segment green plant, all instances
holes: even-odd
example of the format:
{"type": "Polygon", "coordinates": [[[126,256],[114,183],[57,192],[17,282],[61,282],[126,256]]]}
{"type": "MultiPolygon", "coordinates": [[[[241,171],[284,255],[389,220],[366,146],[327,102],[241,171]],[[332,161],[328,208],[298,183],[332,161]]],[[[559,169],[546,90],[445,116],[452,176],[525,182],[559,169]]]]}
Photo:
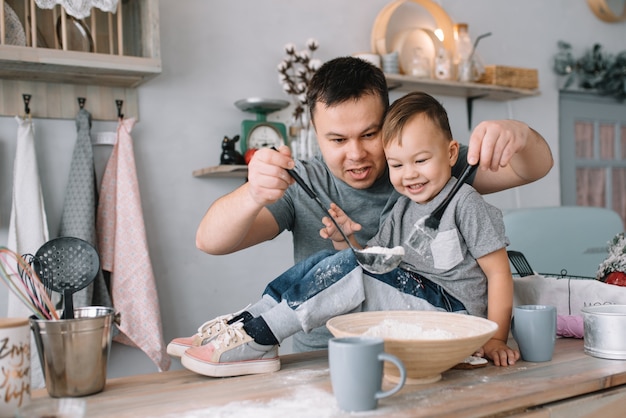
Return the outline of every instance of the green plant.
{"type": "Polygon", "coordinates": [[[571,44],[559,40],[558,45],[559,52],[555,55],[553,69],[558,74],[566,77],[564,82],[563,89],[568,89],[577,79],[579,88],[587,90],[594,90],[603,95],[612,96],[622,102],[626,97],[626,50],[614,55],[605,53],[601,45],[596,44],[581,57],[577,59],[573,57],[571,44]]]}
{"type": "Polygon", "coordinates": [[[608,244],[608,250],[609,254],[605,260],[600,264],[597,272],[596,279],[604,281],[607,275],[613,272],[619,272],[626,273],[626,237],[624,232],[619,232],[608,244]]]}

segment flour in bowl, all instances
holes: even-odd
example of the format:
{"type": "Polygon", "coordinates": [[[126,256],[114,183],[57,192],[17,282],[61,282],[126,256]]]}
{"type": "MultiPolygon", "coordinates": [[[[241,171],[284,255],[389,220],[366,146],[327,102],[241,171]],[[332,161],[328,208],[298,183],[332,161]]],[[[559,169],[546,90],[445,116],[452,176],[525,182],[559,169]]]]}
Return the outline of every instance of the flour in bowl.
{"type": "Polygon", "coordinates": [[[452,339],[457,338],[457,335],[449,331],[434,328],[430,329],[423,329],[420,325],[388,319],[386,319],[379,324],[369,328],[363,335],[367,336],[403,340],[431,340],[452,339]]]}

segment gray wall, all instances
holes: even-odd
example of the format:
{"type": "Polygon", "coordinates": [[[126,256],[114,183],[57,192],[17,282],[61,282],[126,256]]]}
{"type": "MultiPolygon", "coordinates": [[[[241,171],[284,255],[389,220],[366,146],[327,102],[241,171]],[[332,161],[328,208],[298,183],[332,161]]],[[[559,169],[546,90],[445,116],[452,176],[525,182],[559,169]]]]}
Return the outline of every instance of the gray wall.
{"type": "MultiPolygon", "coordinates": [[[[321,43],[316,56],[322,60],[369,50],[370,34],[375,17],[389,0],[318,0],[314,1],[270,0],[210,1],[160,1],[163,73],[139,88],[140,121],[133,131],[138,174],[152,260],[157,282],[166,340],[193,333],[201,322],[217,315],[236,310],[257,299],[267,282],[293,262],[288,233],[273,242],[229,256],[208,256],[194,248],[195,228],[207,208],[215,199],[240,185],[243,180],[193,178],[191,170],[218,164],[222,137],[237,134],[242,117],[250,117],[234,107],[235,100],[256,96],[287,99],[279,86],[276,66],[283,57],[283,45],[293,41],[300,49],[311,36],[321,43]]],[[[626,23],[606,24],[593,16],[585,1],[555,0],[502,1],[498,0],[444,0],[440,2],[455,22],[468,22],[472,37],[490,31],[494,35],[481,41],[479,51],[486,63],[539,68],[541,96],[534,98],[502,103],[477,101],[474,106],[474,120],[513,118],[526,121],[546,137],[556,157],[558,153],[558,81],[550,68],[558,39],[574,44],[578,56],[595,41],[615,53],[624,49],[626,23]]],[[[73,120],[36,120],[38,156],[51,235],[56,237],[76,132],[73,120]]],[[[529,186],[488,196],[490,201],[503,209],[532,206],[559,206],[559,162],[546,178],[529,186]]],[[[16,123],[11,117],[0,118],[0,245],[5,245],[11,202],[11,177],[15,146],[16,123]]],[[[115,346],[108,377],[157,370],[139,351],[115,346]]],[[[468,137],[464,99],[440,97],[450,114],[454,136],[464,143],[468,137]]],[[[114,130],[116,124],[101,122],[94,125],[93,131],[114,130]]],[[[6,296],[1,295],[0,311],[5,312],[6,296]]],[[[272,116],[287,121],[288,112],[272,116]]],[[[180,368],[179,361],[173,361],[173,368],[180,368]]]]}

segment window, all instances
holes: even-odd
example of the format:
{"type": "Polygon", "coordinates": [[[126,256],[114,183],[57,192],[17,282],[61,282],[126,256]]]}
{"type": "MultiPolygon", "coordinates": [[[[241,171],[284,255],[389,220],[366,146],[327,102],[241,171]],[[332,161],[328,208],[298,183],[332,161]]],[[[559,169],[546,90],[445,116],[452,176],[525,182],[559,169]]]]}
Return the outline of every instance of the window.
{"type": "Polygon", "coordinates": [[[609,98],[587,93],[560,92],[560,149],[561,199],[562,205],[570,205],[604,207],[615,210],[621,217],[626,223],[626,103],[621,103],[609,98]]]}

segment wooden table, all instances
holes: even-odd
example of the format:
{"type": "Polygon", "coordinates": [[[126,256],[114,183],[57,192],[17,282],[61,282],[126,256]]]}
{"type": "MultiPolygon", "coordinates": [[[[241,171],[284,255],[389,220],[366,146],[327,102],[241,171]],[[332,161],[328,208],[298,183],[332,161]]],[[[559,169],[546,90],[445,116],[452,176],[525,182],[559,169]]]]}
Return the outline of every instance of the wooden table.
{"type": "MultiPolygon", "coordinates": [[[[406,386],[397,394],[379,401],[378,410],[356,414],[343,413],[338,408],[332,394],[326,352],[322,351],[282,356],[282,370],[271,374],[223,378],[210,378],[182,370],[112,379],[108,380],[104,392],[83,398],[87,401],[87,417],[290,417],[341,417],[345,416],[392,417],[446,416],[455,417],[490,416],[516,416],[521,415],[533,417],[564,416],[624,416],[626,412],[626,361],[601,359],[584,354],[582,339],[558,339],[553,360],[545,363],[520,362],[510,367],[496,367],[490,364],[486,367],[472,370],[452,370],[445,372],[440,382],[424,385],[406,386]]],[[[44,402],[49,399],[45,388],[33,392],[33,402],[44,402]]]]}

